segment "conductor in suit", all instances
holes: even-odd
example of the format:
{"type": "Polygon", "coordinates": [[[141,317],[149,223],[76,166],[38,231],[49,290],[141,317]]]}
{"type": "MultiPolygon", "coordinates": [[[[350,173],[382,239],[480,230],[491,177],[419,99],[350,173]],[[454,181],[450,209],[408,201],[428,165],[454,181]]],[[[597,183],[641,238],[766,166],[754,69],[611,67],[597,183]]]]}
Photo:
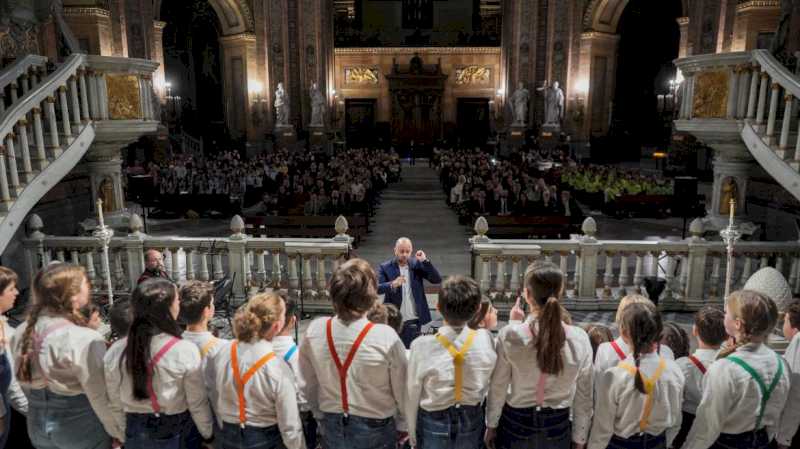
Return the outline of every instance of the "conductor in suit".
{"type": "Polygon", "coordinates": [[[384,302],[393,304],[400,310],[403,322],[400,337],[407,349],[413,340],[420,334],[420,327],[432,321],[424,289],[423,279],[434,284],[439,284],[442,280],[440,274],[427,257],[423,250],[419,250],[412,258],[413,248],[412,243],[408,238],[402,237],[397,240],[394,250],[395,256],[378,266],[378,294],[384,294],[384,302]]]}

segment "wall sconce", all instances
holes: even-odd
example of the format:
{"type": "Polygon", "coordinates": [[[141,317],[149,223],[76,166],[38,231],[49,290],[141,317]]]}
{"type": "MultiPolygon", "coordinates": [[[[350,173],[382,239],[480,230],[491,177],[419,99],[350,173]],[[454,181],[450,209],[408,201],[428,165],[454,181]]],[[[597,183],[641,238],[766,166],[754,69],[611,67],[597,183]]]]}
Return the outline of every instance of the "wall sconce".
{"type": "Polygon", "coordinates": [[[265,115],[265,109],[266,100],[263,96],[263,84],[259,81],[253,80],[248,82],[248,92],[250,97],[254,97],[252,108],[252,118],[255,126],[259,126],[265,115]]]}

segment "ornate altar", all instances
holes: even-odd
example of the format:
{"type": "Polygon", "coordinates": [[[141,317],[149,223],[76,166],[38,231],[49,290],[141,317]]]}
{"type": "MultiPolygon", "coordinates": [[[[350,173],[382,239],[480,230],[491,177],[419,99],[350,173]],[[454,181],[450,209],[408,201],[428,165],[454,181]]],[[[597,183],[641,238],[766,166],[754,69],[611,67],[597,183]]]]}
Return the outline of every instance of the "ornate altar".
{"type": "Polygon", "coordinates": [[[419,56],[415,55],[411,60],[408,67],[400,67],[395,61],[391,74],[386,75],[389,85],[390,96],[392,101],[391,109],[392,137],[393,144],[404,145],[413,140],[416,144],[430,144],[442,137],[442,105],[445,86],[448,75],[442,73],[440,62],[434,65],[425,65],[419,56]]]}

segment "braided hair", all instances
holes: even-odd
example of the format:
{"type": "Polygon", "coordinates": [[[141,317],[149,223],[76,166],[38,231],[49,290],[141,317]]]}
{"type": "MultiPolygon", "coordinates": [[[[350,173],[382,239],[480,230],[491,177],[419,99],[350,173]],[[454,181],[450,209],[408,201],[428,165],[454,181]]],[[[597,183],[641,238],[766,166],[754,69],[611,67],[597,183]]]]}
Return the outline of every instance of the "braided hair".
{"type": "Polygon", "coordinates": [[[647,393],[644,382],[639,369],[640,365],[641,355],[650,351],[654,344],[657,344],[660,340],[663,329],[662,319],[656,308],[652,304],[642,303],[635,303],[627,306],[622,315],[622,320],[620,324],[620,331],[630,339],[636,368],[636,374],[634,378],[636,389],[645,395],[647,393]]]}
{"type": "Polygon", "coordinates": [[[750,343],[764,343],[778,322],[778,310],[774,301],[768,297],[758,292],[749,290],[740,290],[730,294],[726,302],[726,321],[739,319],[742,324],[741,331],[736,336],[736,343],[721,351],[718,355],[718,359],[726,357],[734,352],[740,347],[750,343]]]}

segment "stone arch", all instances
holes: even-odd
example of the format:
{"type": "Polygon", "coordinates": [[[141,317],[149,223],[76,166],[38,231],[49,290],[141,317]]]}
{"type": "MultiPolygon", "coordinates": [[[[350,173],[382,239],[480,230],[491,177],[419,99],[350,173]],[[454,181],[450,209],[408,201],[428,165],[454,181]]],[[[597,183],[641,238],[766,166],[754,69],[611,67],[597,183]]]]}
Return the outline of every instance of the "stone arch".
{"type": "MultiPolygon", "coordinates": [[[[620,18],[627,5],[630,0],[590,0],[586,7],[583,19],[583,27],[585,31],[595,31],[607,33],[616,34],[620,18]]],[[[687,15],[689,8],[689,0],[681,0],[682,9],[683,15],[687,15]]]]}
{"type": "MultiPolygon", "coordinates": [[[[216,13],[220,23],[223,36],[238,34],[254,30],[254,23],[252,14],[246,0],[207,0],[216,13]]],[[[162,1],[171,1],[169,0],[155,0],[154,10],[156,16],[156,20],[160,20],[162,1]]],[[[170,0],[174,2],[179,0],[170,0]]]]}

